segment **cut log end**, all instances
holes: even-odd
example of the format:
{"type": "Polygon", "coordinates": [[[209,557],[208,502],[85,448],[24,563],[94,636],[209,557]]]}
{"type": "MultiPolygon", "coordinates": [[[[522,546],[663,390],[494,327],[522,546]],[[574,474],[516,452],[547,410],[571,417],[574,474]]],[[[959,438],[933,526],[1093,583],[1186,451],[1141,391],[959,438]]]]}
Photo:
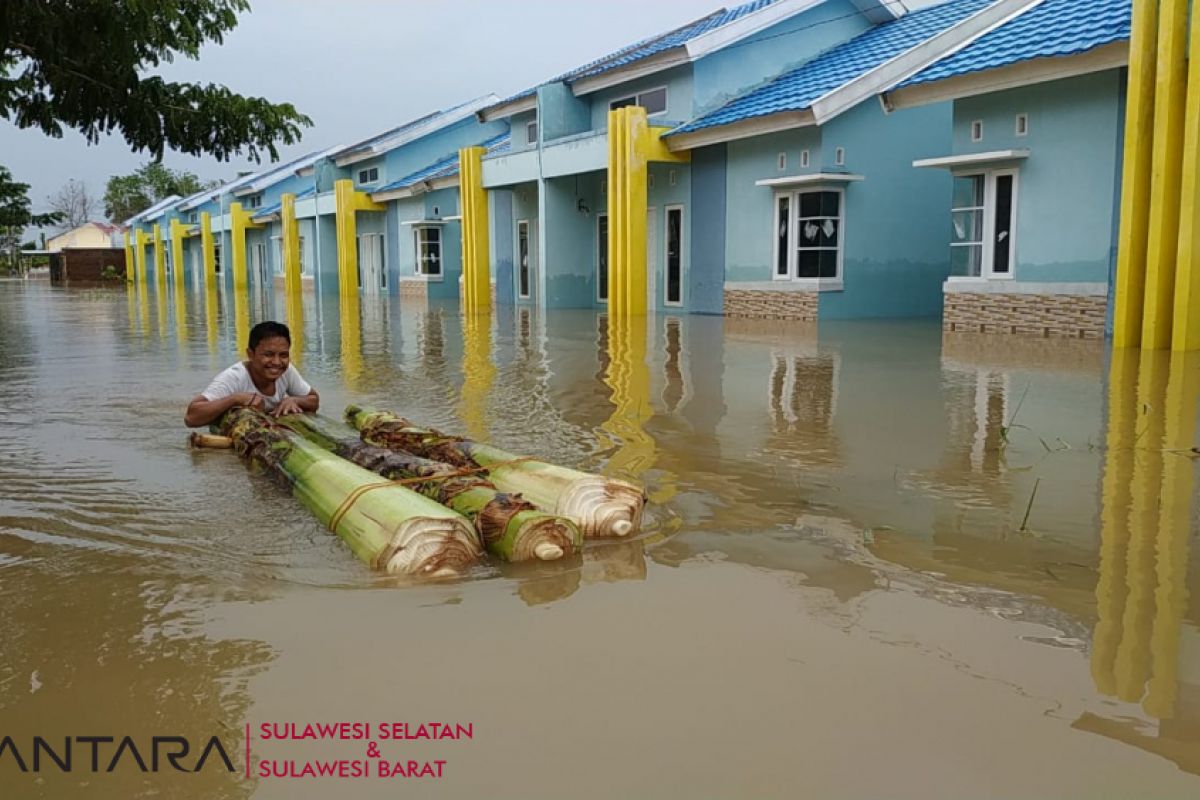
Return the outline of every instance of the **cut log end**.
{"type": "Polygon", "coordinates": [[[630,534],[634,530],[634,526],[632,522],[628,520],[619,520],[611,524],[610,528],[613,534],[618,537],[624,537],[630,534]]]}
{"type": "Polygon", "coordinates": [[[189,443],[191,447],[199,449],[230,449],[233,445],[233,441],[232,437],[194,432],[189,436],[189,443]]]}
{"type": "Polygon", "coordinates": [[[535,554],[539,560],[550,561],[559,559],[564,555],[564,551],[560,546],[548,542],[544,542],[535,547],[535,554]]]}

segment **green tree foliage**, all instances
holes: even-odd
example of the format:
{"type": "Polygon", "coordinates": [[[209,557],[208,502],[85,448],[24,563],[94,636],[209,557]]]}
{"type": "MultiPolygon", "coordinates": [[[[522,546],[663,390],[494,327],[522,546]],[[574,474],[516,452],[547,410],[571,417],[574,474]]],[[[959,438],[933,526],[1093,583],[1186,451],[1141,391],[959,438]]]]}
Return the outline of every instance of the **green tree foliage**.
{"type": "Polygon", "coordinates": [[[158,162],[148,162],[132,174],[110,177],[106,185],[104,204],[106,217],[115,222],[122,222],[159,201],[172,195],[189,196],[207,188],[214,188],[219,182],[205,182],[191,172],[173,170],[158,162]]]}
{"type": "Polygon", "coordinates": [[[301,128],[312,124],[290,104],[273,104],[262,98],[241,96],[220,85],[171,82],[145,72],[181,56],[196,59],[205,42],[221,43],[225,34],[236,26],[238,13],[249,9],[248,0],[73,0],[69,3],[40,0],[3,0],[0,4],[0,116],[23,128],[35,128],[59,138],[65,129],[76,129],[93,143],[113,131],[123,136],[135,151],[147,151],[158,161],[167,147],[191,155],[208,155],[224,160],[243,152],[256,162],[264,153],[277,160],[276,143],[291,144],[299,141],[301,128]]]}
{"type": "Polygon", "coordinates": [[[0,251],[7,252],[10,264],[15,264],[18,245],[26,227],[52,225],[58,222],[61,217],[58,213],[32,214],[31,203],[28,193],[31,185],[14,180],[11,172],[5,166],[0,166],[0,251]]]}

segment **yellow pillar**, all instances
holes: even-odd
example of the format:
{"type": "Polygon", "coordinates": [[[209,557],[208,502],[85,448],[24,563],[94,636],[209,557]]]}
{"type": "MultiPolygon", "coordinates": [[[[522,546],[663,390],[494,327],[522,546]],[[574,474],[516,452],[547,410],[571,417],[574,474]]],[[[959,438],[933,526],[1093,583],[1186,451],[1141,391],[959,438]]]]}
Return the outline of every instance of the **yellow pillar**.
{"type": "Polygon", "coordinates": [[[335,182],[334,188],[335,206],[335,218],[339,291],[341,297],[356,296],[359,288],[358,275],[357,230],[356,211],[386,211],[386,206],[370,200],[366,193],[354,191],[352,179],[343,179],[335,182]]]}
{"type": "Polygon", "coordinates": [[[1135,347],[1141,342],[1146,266],[1146,242],[1148,234],[1154,124],[1157,15],[1157,2],[1139,2],[1133,4],[1132,38],[1130,47],[1123,155],[1123,164],[1118,256],[1114,304],[1114,347],[1135,347]]]}
{"type": "Polygon", "coordinates": [[[648,286],[646,217],[647,209],[648,166],[650,161],[682,163],[691,159],[688,153],[671,153],[660,138],[666,128],[650,128],[645,109],[635,106],[610,110],[608,121],[609,151],[608,174],[609,254],[609,314],[619,316],[645,313],[648,286]]]}
{"type": "Polygon", "coordinates": [[[244,292],[248,285],[246,245],[246,230],[263,228],[263,225],[252,222],[252,214],[242,208],[240,203],[235,202],[230,205],[229,212],[231,239],[231,266],[233,273],[233,284],[235,292],[244,292]]]}
{"type": "Polygon", "coordinates": [[[136,277],[136,263],[134,258],[134,254],[132,240],[135,235],[131,229],[125,233],[124,238],[125,262],[126,277],[127,281],[133,281],[136,277]]]}
{"type": "Polygon", "coordinates": [[[157,223],[153,225],[153,241],[156,285],[160,286],[165,285],[165,252],[161,226],[157,223]]]}
{"type": "Polygon", "coordinates": [[[291,193],[281,194],[281,205],[280,216],[282,229],[281,236],[281,251],[285,284],[285,293],[288,297],[301,291],[301,274],[299,229],[295,209],[295,195],[291,193]]]}
{"type": "Polygon", "coordinates": [[[200,229],[202,254],[204,274],[204,283],[206,291],[215,291],[217,283],[215,265],[215,246],[211,223],[211,217],[209,212],[202,212],[200,216],[200,229]]]}
{"type": "Polygon", "coordinates": [[[1165,349],[1171,346],[1175,261],[1178,249],[1181,176],[1180,168],[1183,152],[1184,115],[1186,100],[1186,59],[1188,0],[1160,0],[1154,118],[1154,130],[1150,201],[1150,222],[1147,243],[1146,276],[1141,345],[1145,349],[1165,349]]]}
{"type": "Polygon", "coordinates": [[[174,218],[170,221],[169,230],[171,245],[173,272],[173,283],[177,291],[182,291],[184,283],[184,255],[183,242],[185,227],[178,219],[174,218]]]}
{"type": "Polygon", "coordinates": [[[471,147],[460,150],[460,194],[462,209],[462,257],[464,306],[469,311],[489,309],[491,304],[487,193],[482,184],[482,158],[486,151],[484,147],[471,147]]]}
{"type": "Polygon", "coordinates": [[[1180,224],[1174,294],[1172,349],[1176,351],[1200,350],[1200,222],[1197,218],[1200,213],[1200,54],[1200,4],[1194,4],[1191,22],[1191,32],[1189,50],[1191,54],[1187,84],[1187,96],[1184,129],[1184,149],[1182,165],[1182,188],[1180,202],[1180,224]]]}

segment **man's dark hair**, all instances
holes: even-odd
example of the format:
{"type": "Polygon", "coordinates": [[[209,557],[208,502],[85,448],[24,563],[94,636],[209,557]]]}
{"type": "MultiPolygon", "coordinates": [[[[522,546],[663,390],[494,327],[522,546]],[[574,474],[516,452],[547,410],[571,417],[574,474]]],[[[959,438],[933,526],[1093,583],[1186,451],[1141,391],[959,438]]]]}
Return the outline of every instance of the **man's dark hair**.
{"type": "Polygon", "coordinates": [[[250,330],[249,337],[248,346],[250,350],[255,350],[261,341],[268,338],[281,337],[288,341],[289,345],[291,344],[290,332],[286,325],[275,321],[264,321],[257,324],[250,330]]]}

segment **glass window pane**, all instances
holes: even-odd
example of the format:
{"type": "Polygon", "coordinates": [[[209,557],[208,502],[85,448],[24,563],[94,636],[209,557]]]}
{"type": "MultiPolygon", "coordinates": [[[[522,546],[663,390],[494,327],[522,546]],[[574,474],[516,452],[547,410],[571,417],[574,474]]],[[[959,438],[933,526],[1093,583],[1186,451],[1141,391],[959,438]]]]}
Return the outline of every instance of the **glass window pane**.
{"type": "Polygon", "coordinates": [[[804,278],[814,278],[819,277],[821,251],[813,250],[800,250],[797,254],[797,277],[804,278]]]}
{"type": "Polygon", "coordinates": [[[952,226],[951,239],[952,243],[973,242],[982,242],[983,210],[974,211],[958,211],[952,212],[952,226]]]}
{"type": "Polygon", "coordinates": [[[615,100],[610,103],[610,109],[617,109],[634,105],[636,102],[636,97],[626,97],[615,100]]]}
{"type": "Polygon", "coordinates": [[[982,245],[951,246],[951,264],[950,275],[957,277],[977,277],[981,276],[982,258],[982,245]]]}
{"type": "Polygon", "coordinates": [[[1008,274],[1010,270],[1013,180],[1013,175],[998,175],[996,179],[996,189],[995,236],[992,269],[993,273],[1000,274],[1008,274]]]}
{"type": "Polygon", "coordinates": [[[785,196],[778,198],[778,207],[776,223],[777,251],[776,276],[787,276],[788,272],[789,243],[790,197],[785,196]]]}
{"type": "Polygon", "coordinates": [[[821,193],[815,192],[806,192],[799,195],[799,218],[819,216],[821,212],[821,193]]]}
{"type": "Polygon", "coordinates": [[[813,220],[818,229],[816,244],[822,247],[837,247],[838,243],[838,220],[826,218],[822,220],[813,220]]]}
{"type": "Polygon", "coordinates": [[[952,208],[959,208],[982,207],[984,203],[984,179],[982,175],[971,175],[969,176],[955,176],[953,183],[952,208]]]}
{"type": "Polygon", "coordinates": [[[822,192],[820,196],[821,198],[821,215],[836,217],[840,215],[839,204],[840,195],[836,192],[822,192]]]}
{"type": "Polygon", "coordinates": [[[837,278],[837,250],[831,249],[818,251],[819,255],[819,277],[824,278],[837,278]]]}
{"type": "Polygon", "coordinates": [[[667,95],[665,87],[655,90],[643,93],[638,96],[638,104],[645,108],[648,115],[665,112],[666,108],[667,95]]]}

